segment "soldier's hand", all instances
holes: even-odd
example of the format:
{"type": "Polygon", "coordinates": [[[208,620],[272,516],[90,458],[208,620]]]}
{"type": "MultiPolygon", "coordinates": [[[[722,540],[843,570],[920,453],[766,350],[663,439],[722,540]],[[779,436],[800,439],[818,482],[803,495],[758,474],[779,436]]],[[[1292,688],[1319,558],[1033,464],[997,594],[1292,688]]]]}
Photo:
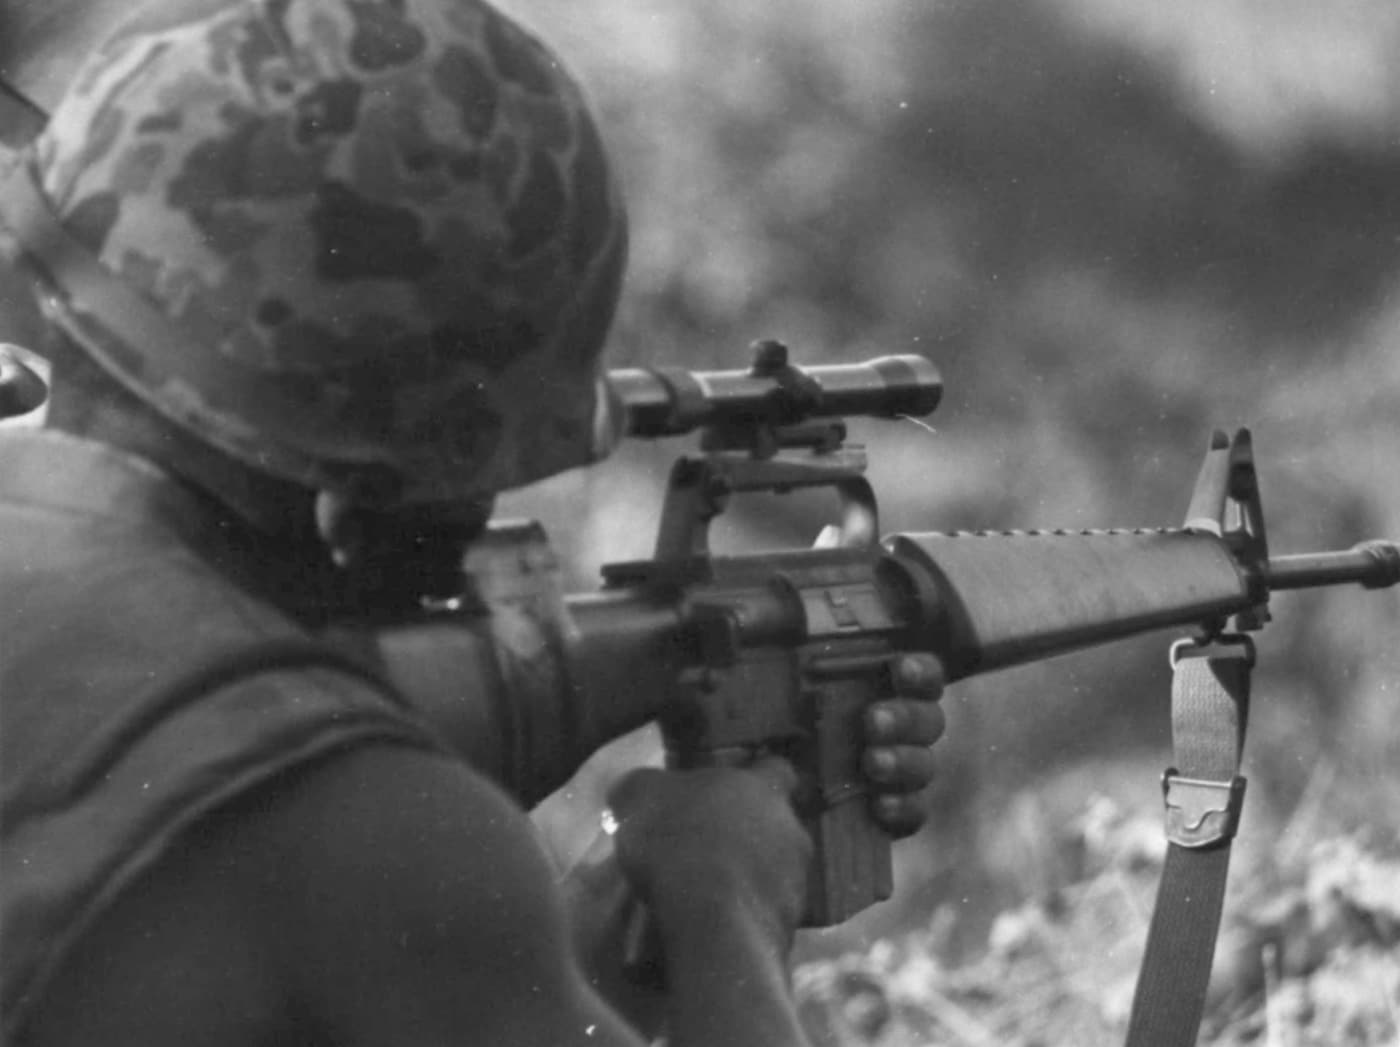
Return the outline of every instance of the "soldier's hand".
{"type": "Polygon", "coordinates": [[[892,837],[910,836],[922,826],[927,815],[924,793],[935,777],[935,763],[932,747],[944,733],[945,717],[939,702],[944,688],[944,671],[937,657],[924,653],[905,653],[896,660],[893,670],[894,698],[874,703],[866,710],[863,767],[873,787],[871,802],[872,815],[892,837]]]}
{"type": "Polygon", "coordinates": [[[711,768],[687,771],[636,770],[625,777],[613,789],[608,800],[619,824],[615,839],[619,864],[642,898],[652,905],[663,928],[675,909],[717,903],[755,906],[777,921],[778,928],[789,940],[803,912],[812,842],[794,812],[791,799],[798,777],[787,761],[765,757],[745,769],[711,768]]]}

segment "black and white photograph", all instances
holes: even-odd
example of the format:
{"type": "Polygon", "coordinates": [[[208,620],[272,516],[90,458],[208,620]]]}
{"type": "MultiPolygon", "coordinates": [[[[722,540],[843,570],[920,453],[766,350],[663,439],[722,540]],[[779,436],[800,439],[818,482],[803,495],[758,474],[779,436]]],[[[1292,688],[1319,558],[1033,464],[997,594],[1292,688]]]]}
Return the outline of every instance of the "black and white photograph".
{"type": "Polygon", "coordinates": [[[1400,1025],[1400,4],[1376,0],[0,0],[0,1047],[1398,1047],[1400,1025]]]}

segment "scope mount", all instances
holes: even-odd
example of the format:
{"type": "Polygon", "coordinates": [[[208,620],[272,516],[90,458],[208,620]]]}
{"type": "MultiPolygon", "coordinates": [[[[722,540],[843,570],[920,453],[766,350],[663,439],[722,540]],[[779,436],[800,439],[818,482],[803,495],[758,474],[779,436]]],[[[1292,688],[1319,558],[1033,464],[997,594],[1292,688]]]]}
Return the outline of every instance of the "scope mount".
{"type": "Polygon", "coordinates": [[[771,459],[781,451],[807,449],[817,455],[834,453],[842,448],[847,432],[844,419],[819,417],[824,393],[821,384],[800,367],[790,363],[788,347],[778,340],[766,339],[752,343],[753,361],[748,373],[752,378],[769,380],[773,384],[765,396],[764,410],[724,417],[701,427],[700,447],[705,453],[745,452],[754,460],[771,459]]]}
{"type": "Polygon", "coordinates": [[[800,489],[829,488],[838,496],[840,506],[833,544],[848,547],[871,547],[879,540],[878,511],[875,491],[865,476],[867,457],[863,446],[846,444],[847,426],[843,418],[824,416],[822,384],[791,362],[785,344],[765,339],[753,344],[754,361],[747,375],[771,384],[758,410],[729,413],[700,427],[700,454],[683,456],[675,462],[668,480],[652,561],[610,565],[604,573],[610,586],[649,581],[687,582],[711,576],[709,524],[727,509],[731,495],[760,492],[785,493],[800,489]]]}

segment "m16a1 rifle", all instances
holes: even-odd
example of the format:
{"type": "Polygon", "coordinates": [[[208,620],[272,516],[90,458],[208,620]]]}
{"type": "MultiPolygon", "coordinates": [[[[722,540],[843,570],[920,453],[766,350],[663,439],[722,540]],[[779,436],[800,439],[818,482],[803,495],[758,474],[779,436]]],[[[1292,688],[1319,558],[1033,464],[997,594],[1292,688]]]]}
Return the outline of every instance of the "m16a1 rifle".
{"type": "Polygon", "coordinates": [[[798,804],[816,843],[806,924],[820,927],[844,921],[892,893],[890,842],[869,815],[861,767],[863,709],[891,692],[891,665],[904,651],[936,654],[951,681],[1167,627],[1194,627],[1203,638],[1263,628],[1274,591],[1347,583],[1378,589],[1400,581],[1400,547],[1377,540],[1343,551],[1276,557],[1269,554],[1249,433],[1214,433],[1182,527],[1138,530],[880,534],[876,497],[865,475],[865,452],[847,443],[846,417],[918,417],[934,410],[943,389],[936,367],[920,356],[889,356],[858,364],[797,368],[779,343],[765,342],[749,370],[708,372],[657,369],[613,371],[609,380],[628,410],[628,432],[644,439],[700,431],[701,454],[682,457],[670,473],[653,557],[604,567],[601,590],[566,594],[543,531],[535,524],[498,525],[466,555],[463,600],[441,602],[435,613],[380,630],[374,639],[386,673],[481,767],[527,799],[543,797],[602,744],[650,721],[659,721],[673,767],[741,761],[771,750],[792,759],[803,781],[798,804]],[[750,555],[714,555],[708,528],[736,495],[829,488],[839,505],[839,523],[817,547],[750,555]]]}

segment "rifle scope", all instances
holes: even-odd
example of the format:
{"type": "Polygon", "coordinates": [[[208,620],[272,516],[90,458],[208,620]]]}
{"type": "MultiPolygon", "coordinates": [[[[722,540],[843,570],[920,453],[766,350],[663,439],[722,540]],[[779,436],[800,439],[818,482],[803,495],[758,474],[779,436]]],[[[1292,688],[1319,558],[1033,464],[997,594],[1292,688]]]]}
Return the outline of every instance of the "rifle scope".
{"type": "Polygon", "coordinates": [[[915,354],[883,356],[860,363],[798,367],[788,362],[786,347],[774,340],[754,343],[755,363],[749,370],[694,371],[678,368],[639,368],[610,370],[608,382],[627,409],[627,435],[650,438],[684,434],[700,428],[740,425],[785,426],[820,417],[861,416],[883,417],[922,416],[932,412],[941,399],[942,381],[936,366],[926,358],[915,354]]]}

